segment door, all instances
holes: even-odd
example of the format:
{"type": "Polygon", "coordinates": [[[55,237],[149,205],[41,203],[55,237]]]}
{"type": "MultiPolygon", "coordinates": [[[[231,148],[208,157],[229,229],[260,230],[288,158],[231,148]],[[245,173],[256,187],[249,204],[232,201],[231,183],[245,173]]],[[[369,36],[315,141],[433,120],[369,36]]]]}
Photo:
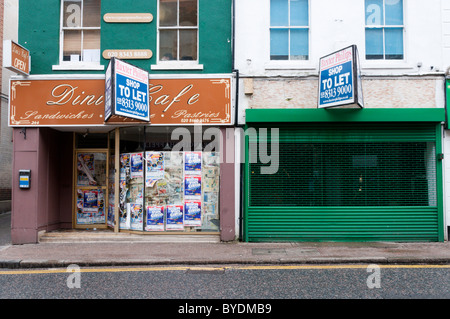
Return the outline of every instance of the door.
{"type": "Polygon", "coordinates": [[[75,195],[75,199],[74,228],[107,228],[107,223],[108,191],[108,174],[109,170],[108,166],[108,150],[96,149],[91,149],[87,150],[76,150],[75,155],[75,185],[74,189],[75,195]]]}

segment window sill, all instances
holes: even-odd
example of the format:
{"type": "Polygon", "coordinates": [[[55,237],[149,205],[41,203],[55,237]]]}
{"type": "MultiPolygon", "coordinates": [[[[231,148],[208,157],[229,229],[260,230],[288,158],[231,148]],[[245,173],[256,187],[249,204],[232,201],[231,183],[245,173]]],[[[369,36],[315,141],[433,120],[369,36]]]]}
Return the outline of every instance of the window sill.
{"type": "Polygon", "coordinates": [[[367,61],[362,61],[361,65],[361,69],[368,69],[366,70],[373,69],[414,69],[414,66],[411,65],[407,63],[403,60],[397,61],[392,61],[380,60],[376,62],[374,61],[370,61],[370,62],[366,60],[367,61]]]}
{"type": "Polygon", "coordinates": [[[103,65],[96,63],[84,63],[80,62],[82,63],[65,63],[57,65],[52,65],[52,70],[104,70],[104,65],[103,65]]]}
{"type": "Polygon", "coordinates": [[[195,62],[194,63],[190,62],[181,62],[175,61],[177,62],[161,62],[155,65],[151,65],[151,70],[203,70],[203,65],[195,62]]]}

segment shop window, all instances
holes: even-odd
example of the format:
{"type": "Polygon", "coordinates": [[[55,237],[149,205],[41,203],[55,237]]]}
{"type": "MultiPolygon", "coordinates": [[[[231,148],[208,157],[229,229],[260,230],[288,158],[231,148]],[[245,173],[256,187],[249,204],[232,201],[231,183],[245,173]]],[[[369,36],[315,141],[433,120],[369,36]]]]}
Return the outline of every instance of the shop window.
{"type": "Polygon", "coordinates": [[[219,165],[220,153],[216,147],[211,147],[212,140],[203,141],[204,129],[197,132],[193,128],[143,127],[130,127],[120,129],[120,148],[119,223],[119,229],[124,230],[151,232],[160,231],[191,232],[219,232],[219,165]],[[176,134],[175,129],[184,134],[183,139],[176,134]]]}
{"type": "Polygon", "coordinates": [[[86,67],[91,66],[100,65],[100,31],[101,15],[100,11],[101,5],[101,0],[63,0],[61,3],[61,19],[60,42],[60,66],[86,67]]]}
{"type": "Polygon", "coordinates": [[[270,0],[270,60],[308,60],[309,56],[309,10],[308,0],[270,0]]]}
{"type": "Polygon", "coordinates": [[[175,67],[185,65],[198,65],[198,0],[159,0],[158,34],[159,38],[158,60],[158,64],[168,67],[172,66],[175,67]]]}
{"type": "Polygon", "coordinates": [[[403,0],[365,0],[365,18],[366,24],[365,33],[366,55],[366,60],[402,60],[404,57],[404,42],[403,35],[404,31],[403,18],[403,0]]]}

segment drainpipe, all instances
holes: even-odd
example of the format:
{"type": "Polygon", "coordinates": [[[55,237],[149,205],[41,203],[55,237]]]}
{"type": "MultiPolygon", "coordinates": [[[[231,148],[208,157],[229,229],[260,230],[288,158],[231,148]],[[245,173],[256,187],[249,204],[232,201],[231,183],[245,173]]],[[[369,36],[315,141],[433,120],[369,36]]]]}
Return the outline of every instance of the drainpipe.
{"type": "MultiPolygon", "coordinates": [[[[245,126],[238,123],[239,105],[239,81],[240,79],[239,74],[239,70],[235,68],[235,40],[236,28],[235,23],[236,17],[235,19],[236,13],[236,0],[232,0],[232,72],[235,73],[236,81],[235,104],[235,116],[234,127],[236,128],[245,126]]],[[[243,235],[243,198],[242,194],[244,181],[243,177],[243,173],[244,163],[239,163],[239,188],[240,188],[239,192],[240,196],[239,205],[239,241],[242,241],[243,235]]]]}

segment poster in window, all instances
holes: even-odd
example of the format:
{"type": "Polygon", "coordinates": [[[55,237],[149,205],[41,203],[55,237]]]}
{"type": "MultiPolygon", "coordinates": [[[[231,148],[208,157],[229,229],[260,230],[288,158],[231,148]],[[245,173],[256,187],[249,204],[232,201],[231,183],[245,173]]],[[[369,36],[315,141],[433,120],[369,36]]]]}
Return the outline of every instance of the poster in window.
{"type": "Polygon", "coordinates": [[[130,165],[131,165],[130,169],[131,173],[130,171],[131,178],[134,178],[143,177],[143,153],[133,153],[135,154],[131,154],[131,158],[130,165]]]}
{"type": "Polygon", "coordinates": [[[196,175],[201,174],[202,166],[202,152],[185,152],[185,174],[188,175],[196,175]]]}
{"type": "Polygon", "coordinates": [[[83,212],[88,212],[97,213],[98,211],[98,190],[85,190],[84,193],[83,212]]]}
{"type": "Polygon", "coordinates": [[[166,206],[166,230],[184,230],[184,216],[183,205],[170,205],[166,206]]]}
{"type": "Polygon", "coordinates": [[[200,176],[185,176],[185,192],[184,194],[186,199],[200,200],[201,199],[202,189],[202,177],[200,176]]]}
{"type": "Polygon", "coordinates": [[[92,222],[91,213],[87,212],[84,211],[84,191],[79,189],[77,192],[77,200],[76,204],[77,216],[77,223],[78,225],[82,225],[91,224],[92,222]]]}
{"type": "Polygon", "coordinates": [[[153,187],[155,183],[159,180],[164,178],[164,152],[146,152],[146,187],[153,187]]]}
{"type": "Polygon", "coordinates": [[[97,212],[94,213],[93,218],[93,223],[101,223],[99,224],[105,223],[105,202],[104,193],[102,189],[99,189],[98,192],[98,208],[97,212]]]}
{"type": "Polygon", "coordinates": [[[89,185],[93,186],[98,185],[94,178],[95,174],[94,158],[94,154],[89,154],[85,153],[83,154],[78,154],[77,163],[77,185],[80,186],[89,186],[89,185]]]}
{"type": "Polygon", "coordinates": [[[142,204],[130,203],[130,213],[131,217],[130,222],[130,229],[133,230],[137,230],[142,231],[143,229],[143,208],[142,204]]]}
{"type": "Polygon", "coordinates": [[[145,230],[148,231],[164,231],[164,206],[147,206],[146,209],[146,225],[145,230]]]}
{"type": "Polygon", "coordinates": [[[202,222],[201,214],[202,204],[201,206],[201,201],[186,201],[185,204],[185,211],[184,222],[185,226],[201,226],[202,222]]]}
{"type": "Polygon", "coordinates": [[[121,179],[125,180],[128,172],[126,171],[129,170],[130,162],[130,158],[129,154],[120,154],[120,179],[121,179]]]}

